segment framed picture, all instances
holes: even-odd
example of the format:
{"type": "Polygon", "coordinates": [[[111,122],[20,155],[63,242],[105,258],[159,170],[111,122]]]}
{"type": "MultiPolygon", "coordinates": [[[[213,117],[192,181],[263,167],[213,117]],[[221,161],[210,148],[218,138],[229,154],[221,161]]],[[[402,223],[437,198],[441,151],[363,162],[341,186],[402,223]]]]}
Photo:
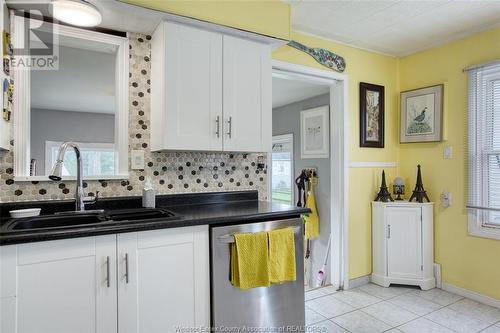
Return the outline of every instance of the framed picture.
{"type": "Polygon", "coordinates": [[[442,141],[443,105],[443,85],[437,85],[435,86],[427,87],[409,91],[401,92],[401,105],[400,110],[401,114],[400,135],[400,143],[423,142],[442,141]]]}
{"type": "Polygon", "coordinates": [[[329,106],[322,106],[315,108],[301,111],[300,117],[301,129],[301,159],[314,158],[329,158],[329,106]]]}
{"type": "Polygon", "coordinates": [[[385,109],[384,99],[385,91],[384,86],[377,85],[361,82],[360,85],[360,147],[384,148],[384,107],[385,109]]]}

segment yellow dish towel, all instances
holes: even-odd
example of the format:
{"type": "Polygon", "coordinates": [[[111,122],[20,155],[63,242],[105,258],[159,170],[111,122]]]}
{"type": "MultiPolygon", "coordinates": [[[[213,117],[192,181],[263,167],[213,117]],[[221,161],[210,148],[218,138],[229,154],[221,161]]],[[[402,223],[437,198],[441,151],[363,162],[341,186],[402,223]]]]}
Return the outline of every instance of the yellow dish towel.
{"type": "Polygon", "coordinates": [[[296,281],[295,245],[294,240],[294,229],[290,227],[268,232],[269,242],[269,257],[270,283],[281,283],[289,281],[296,281]]]}
{"type": "Polygon", "coordinates": [[[242,290],[259,287],[270,287],[269,272],[268,235],[266,231],[258,233],[243,233],[234,235],[235,243],[231,243],[231,282],[233,286],[238,287],[242,290]]]}
{"type": "Polygon", "coordinates": [[[309,208],[312,212],[304,216],[305,224],[305,239],[313,239],[319,237],[319,218],[317,210],[315,197],[314,190],[313,181],[311,181],[311,186],[306,199],[306,208],[309,208]]]}

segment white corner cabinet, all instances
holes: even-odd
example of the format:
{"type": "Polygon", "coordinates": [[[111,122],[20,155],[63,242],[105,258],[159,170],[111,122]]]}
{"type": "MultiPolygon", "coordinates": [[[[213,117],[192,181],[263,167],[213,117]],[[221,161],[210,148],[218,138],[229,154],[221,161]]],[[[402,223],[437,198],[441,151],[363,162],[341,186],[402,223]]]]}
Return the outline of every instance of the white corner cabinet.
{"type": "Polygon", "coordinates": [[[272,86],[271,45],[262,42],[172,22],[164,21],[157,28],[152,37],[151,52],[151,147],[152,151],[171,150],[225,151],[238,152],[270,152],[272,145],[272,86]]]}
{"type": "Polygon", "coordinates": [[[372,202],[372,237],[373,265],[372,282],[387,288],[390,284],[419,285],[422,290],[427,290],[435,287],[435,280],[433,270],[433,203],[412,203],[404,201],[396,202],[372,202]]]}
{"type": "Polygon", "coordinates": [[[52,332],[94,332],[98,333],[127,332],[174,332],[177,325],[187,327],[209,327],[209,247],[207,226],[190,227],[139,232],[4,246],[0,247],[0,332],[19,333],[52,332]]]}

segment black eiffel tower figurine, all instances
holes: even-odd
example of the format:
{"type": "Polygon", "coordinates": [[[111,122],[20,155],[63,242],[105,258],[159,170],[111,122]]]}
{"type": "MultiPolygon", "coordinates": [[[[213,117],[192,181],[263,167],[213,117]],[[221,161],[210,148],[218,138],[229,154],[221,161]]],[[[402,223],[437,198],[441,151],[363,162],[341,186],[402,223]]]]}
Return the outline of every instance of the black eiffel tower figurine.
{"type": "Polygon", "coordinates": [[[386,183],[385,175],[385,171],[383,169],[382,176],[382,183],[379,191],[375,200],[376,201],[388,202],[390,199],[390,201],[394,201],[391,196],[387,186],[386,183]]]}
{"type": "Polygon", "coordinates": [[[409,200],[411,202],[414,198],[418,203],[423,203],[423,199],[425,198],[429,203],[431,199],[429,199],[423,186],[421,174],[421,166],[419,165],[416,167],[418,168],[417,175],[417,179],[415,188],[409,200]]]}

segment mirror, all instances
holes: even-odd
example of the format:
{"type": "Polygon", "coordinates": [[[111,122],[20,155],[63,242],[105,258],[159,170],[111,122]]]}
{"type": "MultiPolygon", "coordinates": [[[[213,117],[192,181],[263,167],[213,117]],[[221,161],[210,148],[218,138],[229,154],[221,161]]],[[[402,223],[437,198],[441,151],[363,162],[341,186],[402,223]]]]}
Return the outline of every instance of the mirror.
{"type": "MultiPolygon", "coordinates": [[[[82,154],[83,176],[115,175],[116,171],[115,146],[115,74],[116,48],[110,48],[104,44],[92,42],[81,43],[75,38],[60,38],[58,70],[33,70],[31,74],[30,169],[30,176],[40,176],[47,175],[56,161],[59,147],[65,141],[77,142],[82,154]]],[[[63,176],[76,176],[76,156],[72,150],[68,150],[64,159],[63,176]]]]}
{"type": "MultiPolygon", "coordinates": [[[[15,69],[17,81],[27,80],[25,85],[19,85],[19,90],[14,99],[26,99],[17,111],[21,116],[16,123],[21,128],[24,138],[15,138],[15,165],[19,167],[15,171],[17,180],[48,180],[48,175],[57,158],[59,147],[65,141],[77,142],[82,155],[83,177],[87,179],[109,179],[126,178],[128,171],[128,71],[128,38],[60,25],[56,29],[38,32],[35,36],[39,39],[30,41],[31,49],[40,45],[50,45],[58,58],[54,69],[15,69]],[[56,33],[57,39],[52,37],[56,33]]],[[[72,150],[68,150],[64,158],[63,179],[74,179],[77,171],[76,156],[72,150]]],[[[14,22],[18,22],[27,19],[17,16],[14,22]]]]}

